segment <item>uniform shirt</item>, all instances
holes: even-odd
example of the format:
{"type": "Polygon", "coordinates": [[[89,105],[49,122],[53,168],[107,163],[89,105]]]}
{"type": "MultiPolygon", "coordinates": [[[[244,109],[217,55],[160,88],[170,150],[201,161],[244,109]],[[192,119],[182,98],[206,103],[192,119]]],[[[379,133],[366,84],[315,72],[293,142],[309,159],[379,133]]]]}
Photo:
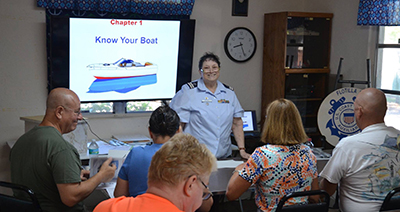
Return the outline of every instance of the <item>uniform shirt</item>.
{"type": "Polygon", "coordinates": [[[232,88],[223,84],[219,80],[215,93],[213,93],[206,87],[202,78],[201,78],[193,82],[183,85],[180,91],[175,95],[170,104],[170,107],[176,111],[180,118],[181,122],[186,123],[184,132],[193,135],[200,143],[204,143],[213,154],[218,158],[225,158],[231,155],[231,140],[230,135],[232,131],[233,117],[242,117],[244,112],[232,88]]]}
{"type": "Polygon", "coordinates": [[[383,123],[367,126],[361,133],[344,138],[340,141],[333,151],[332,156],[324,168],[320,175],[331,183],[339,184],[339,202],[341,211],[346,212],[360,211],[365,212],[369,212],[379,211],[381,205],[388,192],[394,188],[400,186],[400,154],[398,142],[400,142],[399,131],[391,127],[388,127],[383,123]]]}
{"type": "MultiPolygon", "coordinates": [[[[268,145],[256,148],[246,163],[243,169],[239,171],[239,176],[254,185],[256,190],[255,195],[255,201],[258,208],[262,211],[274,211],[282,197],[293,192],[304,191],[311,190],[311,184],[313,180],[318,177],[317,168],[317,163],[316,158],[308,146],[300,144],[290,146],[276,145],[268,145]]],[[[287,204],[289,205],[307,202],[306,197],[299,197],[295,198],[291,198],[287,204]]]]}
{"type": "Polygon", "coordinates": [[[129,185],[129,195],[134,197],[141,194],[145,193],[148,187],[147,182],[148,171],[151,161],[152,157],[155,153],[155,152],[161,148],[163,144],[157,144],[153,143],[152,145],[146,145],[142,147],[134,147],[130,152],[124,162],[119,172],[118,178],[119,177],[124,180],[128,181],[129,185]]]}

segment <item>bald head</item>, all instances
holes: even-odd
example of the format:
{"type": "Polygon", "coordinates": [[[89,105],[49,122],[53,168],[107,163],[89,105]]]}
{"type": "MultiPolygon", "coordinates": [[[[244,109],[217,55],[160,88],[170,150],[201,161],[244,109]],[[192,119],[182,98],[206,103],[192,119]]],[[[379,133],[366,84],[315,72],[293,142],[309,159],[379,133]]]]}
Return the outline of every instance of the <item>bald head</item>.
{"type": "Polygon", "coordinates": [[[64,106],[71,107],[71,103],[72,104],[77,101],[79,101],[79,96],[78,98],[77,94],[70,90],[65,88],[54,88],[49,94],[46,104],[47,110],[51,110],[56,109],[56,107],[61,105],[64,106]]]}
{"type": "Polygon", "coordinates": [[[386,98],[383,92],[377,89],[373,88],[368,88],[361,91],[357,96],[354,104],[355,106],[355,111],[360,110],[356,115],[356,119],[357,123],[361,129],[373,124],[379,123],[383,123],[387,108],[387,103],[386,98]]]}
{"type": "Polygon", "coordinates": [[[82,120],[82,115],[80,112],[80,102],[79,98],[76,93],[68,89],[64,88],[54,88],[49,94],[46,104],[46,112],[45,116],[43,120],[39,126],[51,126],[55,128],[62,134],[70,132],[76,129],[79,120],[82,120]]]}

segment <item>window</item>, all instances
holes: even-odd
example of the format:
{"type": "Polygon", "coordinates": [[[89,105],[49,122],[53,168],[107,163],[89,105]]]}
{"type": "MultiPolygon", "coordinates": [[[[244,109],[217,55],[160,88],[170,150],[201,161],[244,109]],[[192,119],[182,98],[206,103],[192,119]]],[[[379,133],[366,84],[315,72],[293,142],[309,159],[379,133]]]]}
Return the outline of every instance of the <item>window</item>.
{"type": "Polygon", "coordinates": [[[168,101],[164,102],[160,100],[155,100],[157,101],[139,101],[117,102],[113,102],[91,103],[81,103],[81,111],[85,113],[97,114],[116,113],[123,113],[140,112],[153,111],[164,104],[168,104],[170,102],[168,101]]]}
{"type": "Polygon", "coordinates": [[[385,118],[385,122],[387,126],[392,126],[399,130],[400,130],[400,121],[399,123],[400,117],[400,95],[398,95],[386,94],[388,110],[387,110],[385,118]]]}
{"type": "Polygon", "coordinates": [[[114,106],[113,102],[106,102],[102,103],[81,103],[81,111],[85,113],[113,113],[114,111],[114,106]]]}
{"type": "Polygon", "coordinates": [[[377,88],[383,89],[395,94],[400,94],[400,26],[388,26],[379,28],[378,46],[377,71],[376,84],[377,88]]]}
{"type": "Polygon", "coordinates": [[[149,111],[153,111],[163,104],[161,100],[157,100],[159,101],[143,101],[127,102],[126,105],[126,112],[136,112],[149,111]]]}
{"type": "Polygon", "coordinates": [[[400,122],[397,120],[400,120],[400,26],[388,26],[382,27],[382,25],[379,29],[378,43],[376,85],[377,89],[382,89],[386,94],[388,105],[388,110],[385,117],[385,122],[388,126],[392,126],[400,130],[400,122]]]}

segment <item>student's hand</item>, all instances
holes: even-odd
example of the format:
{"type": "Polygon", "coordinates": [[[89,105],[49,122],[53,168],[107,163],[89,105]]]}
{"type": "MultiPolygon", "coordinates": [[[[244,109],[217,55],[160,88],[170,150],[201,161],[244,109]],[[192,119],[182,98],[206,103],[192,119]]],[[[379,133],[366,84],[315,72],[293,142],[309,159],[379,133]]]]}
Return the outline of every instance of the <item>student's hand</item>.
{"type": "Polygon", "coordinates": [[[240,150],[240,152],[239,152],[242,158],[247,159],[250,157],[250,154],[246,153],[244,150],[240,150]]]}
{"type": "Polygon", "coordinates": [[[312,195],[314,196],[309,196],[308,201],[310,203],[320,203],[321,201],[321,197],[318,195],[312,195]]]}
{"type": "Polygon", "coordinates": [[[115,175],[116,167],[115,165],[111,163],[112,159],[110,156],[104,163],[103,163],[98,173],[99,174],[103,175],[101,183],[102,182],[104,183],[110,181],[114,176],[115,175]]]}
{"type": "Polygon", "coordinates": [[[88,179],[90,175],[90,171],[88,170],[83,169],[82,168],[80,177],[82,181],[84,181],[88,179]]]}

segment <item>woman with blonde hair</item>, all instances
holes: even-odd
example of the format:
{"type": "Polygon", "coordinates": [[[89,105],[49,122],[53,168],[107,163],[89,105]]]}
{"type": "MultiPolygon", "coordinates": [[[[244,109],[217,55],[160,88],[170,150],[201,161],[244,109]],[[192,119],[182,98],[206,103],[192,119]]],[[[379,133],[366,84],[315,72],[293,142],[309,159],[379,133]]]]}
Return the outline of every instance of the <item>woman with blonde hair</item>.
{"type": "MultiPolygon", "coordinates": [[[[284,99],[279,99],[274,101],[268,106],[261,139],[266,145],[257,148],[246,162],[236,167],[228,185],[226,195],[229,200],[234,200],[241,196],[251,185],[255,185],[255,200],[259,211],[274,211],[282,197],[290,193],[300,191],[315,190],[319,189],[318,184],[317,161],[311,149],[306,145],[304,145],[308,138],[304,130],[299,112],[294,104],[290,100],[284,99]]],[[[288,204],[294,204],[308,202],[303,196],[296,198],[292,198],[288,204]]]]}

